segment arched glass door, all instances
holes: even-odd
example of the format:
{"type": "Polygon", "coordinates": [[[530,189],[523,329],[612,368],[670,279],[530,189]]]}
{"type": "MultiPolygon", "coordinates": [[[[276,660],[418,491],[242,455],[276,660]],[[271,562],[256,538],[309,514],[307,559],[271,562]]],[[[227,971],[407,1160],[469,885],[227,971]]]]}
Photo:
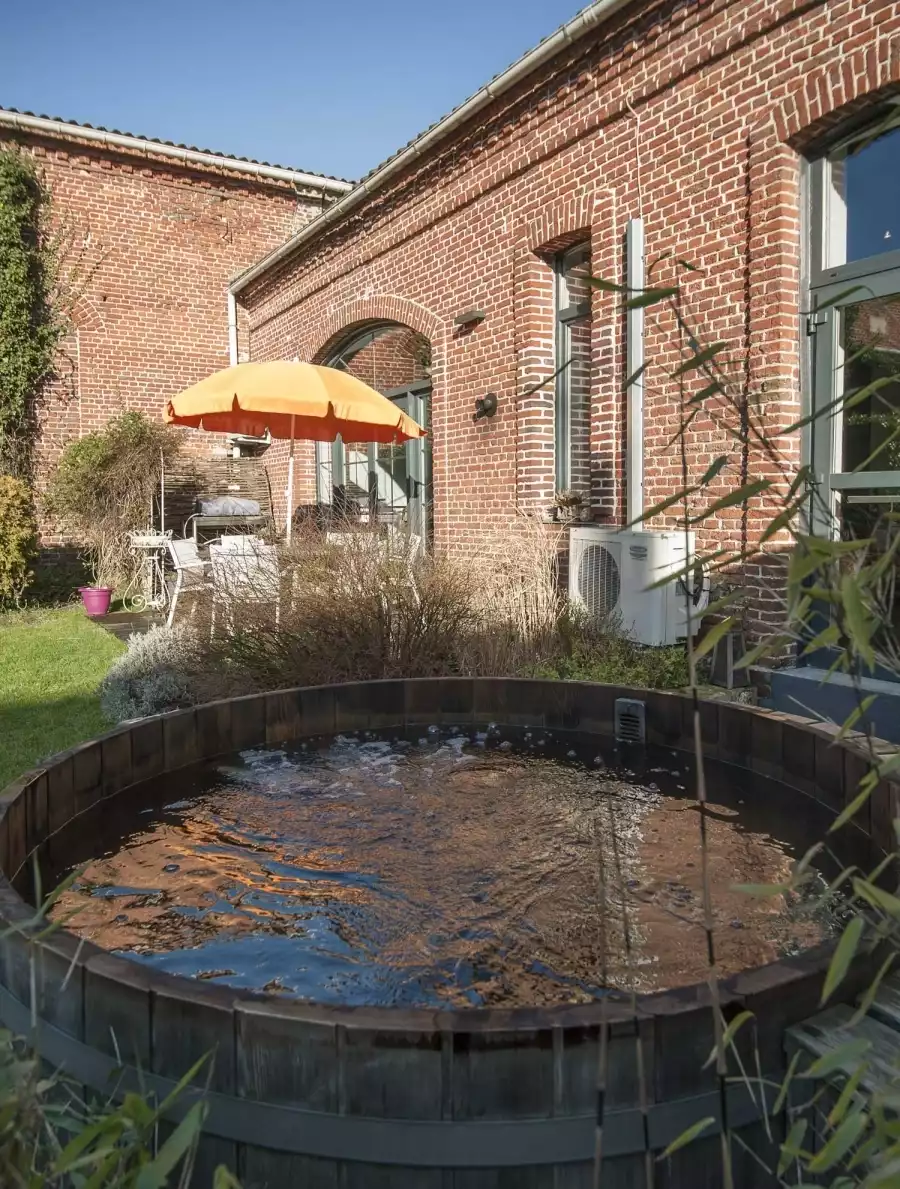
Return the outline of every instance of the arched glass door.
{"type": "Polygon", "coordinates": [[[432,452],[430,429],[431,380],[430,375],[430,345],[420,334],[400,324],[392,323],[367,328],[356,334],[325,361],[327,365],[350,371],[388,398],[430,432],[426,438],[403,443],[346,443],[339,438],[333,443],[320,443],[317,447],[317,499],[346,515],[366,521],[391,525],[427,546],[433,537],[432,452]]]}

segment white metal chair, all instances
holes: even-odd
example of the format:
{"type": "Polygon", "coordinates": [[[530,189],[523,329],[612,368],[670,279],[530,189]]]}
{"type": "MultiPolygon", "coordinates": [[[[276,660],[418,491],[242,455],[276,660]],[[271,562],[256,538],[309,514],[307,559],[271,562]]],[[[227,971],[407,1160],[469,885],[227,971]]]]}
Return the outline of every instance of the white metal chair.
{"type": "Polygon", "coordinates": [[[274,603],[276,624],[280,619],[280,576],[276,546],[263,544],[253,537],[242,549],[232,544],[214,544],[209,547],[212,576],[213,601],[212,628],[214,633],[217,604],[224,603],[229,612],[233,612],[234,605],[241,603],[274,603]]]}
{"type": "Polygon", "coordinates": [[[168,547],[175,571],[176,577],[167,619],[167,626],[171,627],[174,620],[177,605],[182,592],[198,593],[202,590],[211,590],[209,564],[200,557],[196,542],[192,539],[173,539],[168,540],[168,547]]]}
{"type": "Polygon", "coordinates": [[[262,545],[261,539],[253,534],[226,534],[210,545],[220,546],[222,550],[245,552],[256,550],[262,545]]]}

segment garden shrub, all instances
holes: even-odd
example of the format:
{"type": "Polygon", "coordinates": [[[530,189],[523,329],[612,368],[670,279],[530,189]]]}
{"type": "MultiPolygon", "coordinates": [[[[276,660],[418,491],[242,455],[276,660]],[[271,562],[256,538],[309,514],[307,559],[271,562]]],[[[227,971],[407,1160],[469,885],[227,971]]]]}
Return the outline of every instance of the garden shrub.
{"type": "Polygon", "coordinates": [[[646,647],[628,639],[615,621],[592,623],[572,608],[559,618],[560,646],[555,656],[533,665],[530,676],[595,682],[660,689],[678,689],[687,686],[689,679],[687,653],[683,644],[666,647],[646,647]]]}
{"type": "Polygon", "coordinates": [[[197,700],[189,673],[196,664],[198,640],[187,627],[154,625],[146,634],[130,636],[125,652],[114,663],[101,685],[101,706],[104,714],[111,722],[122,722],[187,706],[197,700]]]}
{"type": "Polygon", "coordinates": [[[125,412],[109,421],[104,429],[70,442],[63,452],[46,494],[47,511],[82,545],[90,564],[96,586],[125,587],[143,561],[131,551],[127,533],[147,528],[163,468],[168,470],[180,450],[181,433],[136,412],[125,412]]]}
{"type": "Polygon", "coordinates": [[[299,541],[283,556],[282,603],[277,622],[271,599],[233,599],[218,619],[232,626],[199,645],[189,681],[198,700],[273,688],[389,678],[452,675],[481,676],[542,676],[672,688],[686,684],[687,674],[683,648],[651,651],[626,641],[613,623],[602,629],[572,611],[558,589],[557,530],[527,520],[487,541],[477,556],[435,556],[392,551],[365,533],[337,545],[315,537],[299,541]]]}
{"type": "Polygon", "coordinates": [[[33,576],[29,565],[37,552],[37,532],[31,490],[24,481],[7,475],[0,475],[0,605],[18,605],[33,576]]]}
{"type": "Polygon", "coordinates": [[[280,554],[281,607],[278,616],[270,592],[248,590],[218,597],[214,632],[208,616],[209,604],[194,604],[191,619],[172,629],[158,627],[129,641],[126,653],[114,663],[100,690],[104,714],[113,721],[124,721],[205,701],[270,689],[367,680],[445,676],[526,676],[598,681],[655,688],[678,688],[688,680],[684,648],[645,649],[625,639],[615,624],[598,625],[571,609],[558,589],[556,531],[529,522],[492,543],[477,557],[434,556],[392,546],[367,533],[352,534],[337,545],[318,535],[299,540],[280,554]]]}
{"type": "MultiPolygon", "coordinates": [[[[208,1113],[208,1104],[201,1099],[188,1108],[184,1122],[164,1143],[160,1135],[161,1113],[151,1096],[129,1092],[121,1102],[103,1097],[87,1102],[81,1088],[58,1074],[50,1074],[24,1040],[0,1029],[0,1184],[6,1189],[141,1189],[145,1186],[181,1189],[199,1182],[192,1175],[202,1125],[208,1113]]],[[[211,1188],[241,1189],[238,1182],[223,1165],[214,1172],[211,1188]]]]}

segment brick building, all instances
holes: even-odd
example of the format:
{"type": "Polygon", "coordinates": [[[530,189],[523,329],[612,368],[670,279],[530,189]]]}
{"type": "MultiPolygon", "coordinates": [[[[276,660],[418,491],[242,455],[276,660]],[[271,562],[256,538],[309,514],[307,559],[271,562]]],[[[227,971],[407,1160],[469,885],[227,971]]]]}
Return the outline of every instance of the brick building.
{"type": "MultiPolygon", "coordinates": [[[[622,524],[626,518],[626,322],[618,295],[585,286],[584,271],[623,282],[629,221],[642,216],[646,262],[658,260],[652,284],[683,282],[685,308],[705,342],[724,342],[739,392],[760,394],[756,406],[770,432],[796,419],[812,402],[833,400],[842,304],[806,320],[805,314],[851,277],[877,271],[881,293],[900,290],[900,253],[884,253],[896,207],[900,132],[852,153],[900,86],[900,5],[894,0],[599,0],[380,167],[343,199],[246,272],[232,287],[250,320],[249,349],[254,358],[353,359],[360,345],[400,325],[417,333],[429,349],[427,384],[419,382],[420,407],[430,414],[433,486],[416,497],[431,502],[436,546],[462,545],[484,525],[506,523],[516,509],[546,510],[560,486],[583,492],[594,520],[622,524]],[[892,196],[878,210],[864,200],[875,170],[892,196]],[[498,398],[496,416],[473,421],[475,401],[491,392],[498,398]],[[562,361],[572,361],[562,378],[551,379],[562,361]],[[681,272],[679,258],[702,271],[681,272]]],[[[644,333],[644,506],[660,501],[681,483],[676,392],[666,378],[682,356],[672,316],[648,316],[644,333]]],[[[808,444],[798,433],[781,441],[789,469],[810,458],[835,494],[848,490],[839,432],[808,444]]],[[[705,527],[701,546],[736,545],[759,529],[761,509],[728,508],[705,527]]],[[[360,468],[360,457],[307,451],[300,502],[326,497],[335,467],[360,468]]],[[[729,448],[713,419],[701,411],[686,436],[693,475],[729,448]]],[[[742,469],[766,475],[765,461],[752,457],[727,466],[714,494],[740,486],[742,469]]],[[[781,609],[776,595],[760,590],[750,613],[754,626],[777,622],[781,609]]],[[[276,492],[284,490],[284,450],[278,445],[267,456],[276,492]]],[[[898,476],[880,474],[867,488],[886,491],[898,476]]],[[[408,449],[407,464],[425,470],[408,449]]]]}
{"type": "MultiPolygon", "coordinates": [[[[159,417],[168,396],[229,362],[228,282],[261,255],[284,241],[351,187],[348,183],[295,170],[9,110],[0,110],[0,147],[20,146],[36,158],[50,193],[54,220],[60,228],[77,298],[72,331],[62,347],[56,380],[42,410],[38,457],[39,484],[68,440],[102,426],[116,412],[131,408],[159,417]]],[[[205,435],[193,435],[192,448],[206,456],[224,444],[205,435]]]]}

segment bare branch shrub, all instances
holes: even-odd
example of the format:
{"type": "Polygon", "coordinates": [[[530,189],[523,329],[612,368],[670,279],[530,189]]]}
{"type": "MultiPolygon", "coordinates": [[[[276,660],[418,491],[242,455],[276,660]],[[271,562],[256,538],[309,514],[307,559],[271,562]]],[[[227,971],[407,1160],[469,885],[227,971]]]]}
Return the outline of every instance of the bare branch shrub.
{"type": "Polygon", "coordinates": [[[110,420],[104,429],[71,442],[63,452],[49,485],[45,500],[48,510],[86,551],[96,586],[126,587],[143,561],[132,552],[127,533],[151,526],[154,506],[163,467],[168,471],[181,448],[182,432],[152,421],[138,412],[125,412],[110,420]]]}
{"type": "Polygon", "coordinates": [[[505,528],[482,538],[473,554],[432,556],[407,537],[383,538],[357,527],[329,535],[302,534],[278,552],[276,574],[263,569],[232,586],[219,584],[192,622],[202,644],[191,681],[197,700],[281,687],[400,677],[534,675],[680,684],[684,679],[684,650],[643,650],[621,637],[614,625],[597,625],[570,608],[559,585],[559,529],[522,516],[505,528]]]}

